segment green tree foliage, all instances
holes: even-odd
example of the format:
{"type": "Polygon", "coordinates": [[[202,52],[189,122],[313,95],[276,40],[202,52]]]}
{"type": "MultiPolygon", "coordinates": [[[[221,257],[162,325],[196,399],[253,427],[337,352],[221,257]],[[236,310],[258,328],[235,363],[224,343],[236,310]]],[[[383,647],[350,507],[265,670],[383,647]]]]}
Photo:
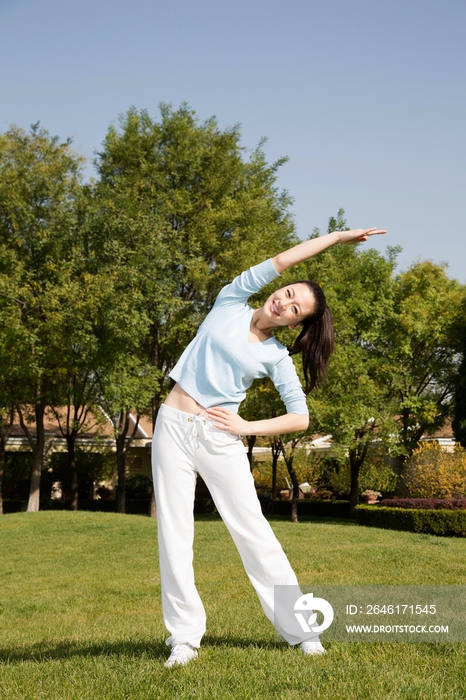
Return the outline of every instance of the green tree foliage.
{"type": "Polygon", "coordinates": [[[460,339],[460,347],[462,358],[458,368],[458,372],[455,378],[454,395],[455,400],[454,405],[454,417],[452,425],[456,439],[463,447],[466,447],[466,320],[466,299],[464,299],[462,305],[458,321],[458,335],[460,339]]]}
{"type": "MultiPolygon", "coordinates": [[[[383,454],[380,450],[380,444],[376,442],[370,446],[359,474],[359,494],[367,489],[384,492],[394,492],[398,483],[398,475],[389,467],[383,454]]],[[[345,458],[338,460],[330,457],[323,460],[323,468],[318,485],[326,488],[339,495],[349,494],[351,485],[351,473],[349,459],[345,458]]]]}
{"type": "Polygon", "coordinates": [[[411,454],[424,434],[430,434],[442,427],[452,413],[455,378],[457,374],[459,342],[458,335],[458,320],[461,314],[462,288],[456,280],[448,278],[443,267],[427,261],[417,263],[396,277],[394,289],[393,310],[387,318],[386,338],[383,356],[389,360],[388,364],[401,444],[405,456],[411,454]]]}
{"type": "Polygon", "coordinates": [[[111,127],[97,161],[100,179],[83,188],[80,178],[80,160],[72,153],[69,141],[62,144],[36,125],[28,135],[16,128],[1,137],[1,271],[0,284],[2,325],[0,351],[10,394],[3,400],[5,417],[13,404],[34,452],[30,508],[38,508],[40,470],[44,452],[44,414],[49,405],[67,442],[74,508],[77,504],[76,438],[90,427],[99,414],[98,405],[107,408],[116,432],[120,473],[130,438],[126,428],[130,407],[144,411],[150,386],[154,420],[159,405],[170,386],[167,376],[223,285],[242,270],[293,243],[293,225],[288,214],[289,196],[276,190],[276,172],[285,159],[269,166],[260,147],[246,158],[237,127],[221,132],[213,118],[202,124],[186,106],[176,111],[163,105],[160,121],[152,120],[146,112],[128,111],[117,128],[111,127]],[[34,422],[36,435],[29,428],[34,422]]]}
{"type": "Polygon", "coordinates": [[[15,407],[33,453],[33,462],[28,510],[37,510],[39,503],[40,475],[45,443],[44,428],[44,413],[50,398],[50,388],[54,373],[60,361],[62,335],[57,330],[56,313],[60,313],[57,301],[69,283],[72,272],[70,253],[73,249],[73,236],[78,227],[75,202],[80,190],[80,159],[71,151],[70,142],[61,143],[35,124],[29,134],[18,128],[12,128],[0,137],[0,293],[2,300],[0,350],[3,373],[12,403],[15,407]],[[30,429],[31,421],[36,425],[36,436],[30,429]]]}
{"type": "MultiPolygon", "coordinates": [[[[99,372],[121,358],[118,353],[119,347],[112,329],[111,318],[114,313],[115,299],[111,277],[103,271],[90,269],[84,247],[85,237],[85,227],[81,226],[73,240],[73,274],[67,285],[56,298],[56,312],[54,316],[54,333],[60,340],[60,361],[55,369],[50,386],[50,409],[66,442],[70,488],[70,508],[75,511],[78,507],[78,463],[76,457],[76,441],[81,434],[97,430],[107,421],[100,408],[100,385],[98,380],[99,372]]],[[[127,326],[121,320],[123,330],[127,326]]],[[[117,310],[122,310],[118,304],[117,310]]]]}
{"type": "MultiPolygon", "coordinates": [[[[360,471],[372,442],[378,440],[393,454],[409,455],[423,434],[441,427],[452,411],[452,393],[458,357],[457,323],[462,295],[460,284],[447,277],[442,267],[428,262],[417,263],[404,273],[395,276],[394,270],[398,248],[388,248],[385,256],[359,246],[337,246],[302,265],[302,277],[313,278],[322,285],[335,321],[336,344],[327,384],[310,398],[312,426],[314,432],[331,433],[335,444],[343,453],[348,451],[350,466],[350,497],[352,510],[358,501],[360,471]]],[[[340,210],[337,217],[330,219],[329,230],[345,228],[344,211],[340,210]]]]}
{"type": "Polygon", "coordinates": [[[149,329],[149,320],[142,303],[141,279],[119,250],[96,224],[103,216],[101,204],[92,187],[83,188],[80,177],[81,160],[72,153],[69,140],[63,144],[35,125],[29,135],[18,129],[12,129],[0,139],[0,219],[1,247],[0,278],[1,314],[0,349],[5,390],[2,394],[3,413],[8,416],[14,406],[34,454],[29,509],[38,509],[40,476],[44,455],[44,415],[49,406],[68,445],[68,461],[71,484],[71,507],[77,509],[78,481],[75,445],[78,436],[105,420],[101,410],[101,377],[119,376],[119,395],[124,371],[117,371],[139,356],[149,329]],[[111,255],[101,256],[103,239],[111,255]],[[30,429],[34,423],[36,434],[30,429]]]}
{"type": "Polygon", "coordinates": [[[123,357],[120,365],[107,372],[103,371],[98,373],[98,379],[101,390],[101,405],[106,415],[111,422],[116,445],[117,489],[117,512],[126,513],[126,459],[129,448],[137,433],[141,414],[148,414],[158,373],[156,368],[136,356],[136,355],[123,357]]]}
{"type": "MultiPolygon", "coordinates": [[[[352,509],[357,504],[359,492],[359,475],[370,445],[376,438],[391,446],[396,429],[390,394],[391,377],[380,347],[384,337],[386,320],[392,310],[394,290],[393,273],[397,250],[389,248],[386,257],[371,249],[362,249],[358,246],[336,246],[300,266],[300,278],[314,279],[322,286],[334,319],[335,329],[335,349],[332,359],[327,383],[310,396],[311,432],[332,435],[336,449],[344,453],[348,452],[351,472],[350,497],[352,509]]],[[[329,229],[337,226],[339,230],[346,228],[342,209],[337,217],[330,220],[329,229]]]]}
{"type": "MultiPolygon", "coordinates": [[[[186,105],[177,110],[162,104],[159,120],[131,108],[108,133],[96,162],[99,180],[83,187],[80,173],[81,159],[72,152],[70,142],[61,143],[35,124],[28,134],[14,127],[0,137],[0,486],[5,443],[15,410],[34,454],[28,509],[38,509],[40,473],[45,447],[44,417],[47,407],[53,410],[67,443],[71,488],[77,508],[77,471],[74,442],[104,411],[114,427],[117,450],[119,509],[124,510],[125,455],[134,433],[131,411],[140,416],[150,408],[153,420],[171,385],[168,375],[212,305],[220,288],[240,272],[297,242],[289,212],[290,197],[277,189],[277,173],[285,158],[269,166],[261,146],[249,153],[241,146],[238,126],[222,131],[213,118],[202,123],[186,105]]],[[[462,286],[447,277],[441,266],[420,262],[396,277],[394,271],[397,249],[387,249],[386,256],[358,246],[336,246],[282,276],[278,286],[298,278],[316,279],[323,287],[335,320],[336,347],[327,384],[310,397],[311,417],[310,433],[331,433],[340,456],[349,453],[352,506],[357,503],[360,471],[373,440],[408,456],[423,433],[437,429],[451,413],[453,392],[462,347],[459,338],[462,286]]],[[[247,419],[273,417],[284,410],[274,389],[266,381],[252,390],[241,412],[247,419]]],[[[269,438],[275,462],[282,451],[293,476],[294,435],[269,438]]],[[[456,380],[456,431],[464,427],[462,372],[456,380]]],[[[342,209],[329,222],[329,231],[347,228],[342,209]]],[[[283,329],[279,338],[288,346],[296,332],[283,329]]]]}
{"type": "Polygon", "coordinates": [[[285,159],[268,166],[260,146],[245,159],[245,150],[240,144],[240,133],[237,127],[221,131],[213,118],[201,123],[186,105],[177,110],[162,104],[160,121],[153,120],[146,111],[131,110],[120,119],[119,126],[110,128],[97,161],[100,178],[96,191],[102,213],[96,227],[101,231],[99,258],[110,262],[118,259],[121,266],[132,270],[145,300],[141,309],[150,318],[150,331],[147,338],[146,354],[160,373],[152,403],[154,421],[159,406],[170,387],[168,375],[214,301],[219,290],[239,272],[287,247],[294,241],[292,221],[288,213],[290,198],[276,189],[277,170],[285,159]]]}
{"type": "Polygon", "coordinates": [[[130,408],[141,410],[151,404],[146,389],[147,377],[153,373],[144,356],[144,344],[149,328],[148,318],[141,310],[142,295],[134,281],[134,273],[124,265],[119,266],[119,260],[99,261],[92,253],[95,249],[94,235],[95,203],[92,193],[83,198],[85,214],[80,234],[81,252],[75,255],[76,267],[73,283],[77,289],[60,302],[60,329],[63,337],[61,366],[55,374],[52,386],[52,409],[68,448],[69,469],[71,477],[71,509],[78,508],[78,476],[75,455],[75,444],[79,435],[101,427],[109,417],[116,433],[118,473],[124,472],[127,447],[126,432],[116,428],[114,414],[125,413],[125,421],[130,420],[130,408]]]}

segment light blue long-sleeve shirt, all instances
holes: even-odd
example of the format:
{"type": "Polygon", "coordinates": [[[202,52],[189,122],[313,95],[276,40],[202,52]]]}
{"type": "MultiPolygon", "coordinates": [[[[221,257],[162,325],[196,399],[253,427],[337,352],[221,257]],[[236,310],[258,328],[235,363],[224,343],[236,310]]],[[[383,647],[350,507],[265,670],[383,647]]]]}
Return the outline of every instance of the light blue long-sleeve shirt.
{"type": "Polygon", "coordinates": [[[221,290],[212,309],[199,328],[197,334],[184,351],[170,375],[181,387],[204,408],[220,406],[236,412],[254,378],[270,377],[281,397],[288,413],[308,414],[306,399],[292,360],[286,348],[273,337],[261,342],[249,343],[249,333],[254,310],[247,303],[248,298],[279,276],[270,259],[244,272],[221,290]]]}

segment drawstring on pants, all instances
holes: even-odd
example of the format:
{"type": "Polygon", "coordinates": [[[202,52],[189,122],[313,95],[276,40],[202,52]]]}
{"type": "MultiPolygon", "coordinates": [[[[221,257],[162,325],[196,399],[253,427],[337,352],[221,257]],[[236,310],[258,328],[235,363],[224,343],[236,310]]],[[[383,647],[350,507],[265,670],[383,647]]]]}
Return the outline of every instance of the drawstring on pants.
{"type": "Polygon", "coordinates": [[[206,409],[205,409],[187,418],[187,421],[191,423],[186,436],[186,442],[190,442],[194,437],[199,437],[199,429],[201,430],[202,436],[205,441],[209,441],[208,432],[206,429],[207,422],[202,416],[206,409]]]}

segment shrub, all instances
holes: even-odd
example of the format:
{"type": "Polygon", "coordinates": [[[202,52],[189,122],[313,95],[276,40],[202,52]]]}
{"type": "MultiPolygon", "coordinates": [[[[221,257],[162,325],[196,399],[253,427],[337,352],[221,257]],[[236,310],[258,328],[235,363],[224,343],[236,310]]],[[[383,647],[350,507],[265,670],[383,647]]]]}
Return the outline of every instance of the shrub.
{"type": "MultiPolygon", "coordinates": [[[[372,449],[367,456],[361,468],[359,479],[359,491],[371,490],[385,492],[393,492],[397,486],[398,477],[389,466],[385,463],[383,455],[372,449]]],[[[342,462],[335,459],[325,458],[324,462],[325,470],[325,481],[324,485],[335,493],[342,494],[349,494],[350,490],[350,466],[348,458],[342,462]]]]}
{"type": "Polygon", "coordinates": [[[321,485],[334,492],[340,494],[349,494],[350,490],[350,472],[349,461],[346,459],[343,460],[330,457],[326,457],[323,462],[324,467],[321,480],[321,485]]]}
{"type": "Polygon", "coordinates": [[[359,488],[360,492],[367,490],[371,490],[385,492],[392,492],[396,488],[398,477],[386,463],[382,454],[369,452],[361,468],[359,479],[359,488]]]}
{"type": "MultiPolygon", "coordinates": [[[[254,460],[253,465],[252,473],[256,487],[260,491],[271,491],[272,485],[272,462],[268,460],[260,461],[261,462],[254,460]]],[[[286,485],[285,478],[285,473],[287,474],[286,467],[283,462],[277,465],[277,485],[278,491],[286,485]],[[284,466],[285,471],[283,469],[284,466]]]]}
{"type": "MultiPolygon", "coordinates": [[[[89,497],[92,482],[110,478],[115,468],[115,456],[111,453],[102,453],[78,447],[75,454],[80,491],[80,499],[89,497]]],[[[60,482],[64,499],[69,498],[71,483],[71,477],[68,467],[68,456],[66,452],[52,452],[46,469],[42,471],[41,493],[43,498],[47,499],[50,497],[51,487],[54,482],[60,482]]]]}
{"type": "Polygon", "coordinates": [[[416,498],[451,498],[466,496],[466,450],[457,444],[453,451],[444,450],[436,441],[420,445],[413,453],[407,462],[404,470],[402,480],[407,490],[409,496],[416,498]]]}
{"type": "MultiPolygon", "coordinates": [[[[298,448],[294,454],[293,464],[299,483],[308,482],[311,486],[319,483],[322,470],[322,458],[314,452],[308,450],[304,448],[298,448]]],[[[265,461],[255,461],[252,472],[256,486],[259,491],[270,492],[272,487],[272,460],[265,461]]],[[[277,466],[277,487],[278,491],[287,487],[286,479],[290,479],[284,459],[279,459],[277,466]]]]}
{"type": "MultiPolygon", "coordinates": [[[[337,494],[350,494],[350,468],[348,459],[337,455],[322,455],[311,449],[298,448],[295,453],[293,463],[299,483],[306,482],[320,490],[324,489],[337,494]]],[[[361,469],[359,482],[361,491],[368,489],[385,492],[393,492],[396,487],[398,477],[385,463],[382,455],[374,451],[369,453],[361,469]]],[[[255,461],[252,473],[258,490],[266,492],[271,490],[272,482],[272,467],[271,460],[265,461],[255,461]]],[[[277,465],[277,484],[278,490],[286,488],[286,478],[290,479],[284,462],[281,458],[277,465]]]]}
{"type": "Polygon", "coordinates": [[[143,475],[133,475],[126,480],[126,496],[130,499],[146,499],[150,498],[152,487],[152,480],[143,475]]]}
{"type": "Polygon", "coordinates": [[[29,494],[30,482],[30,476],[32,465],[32,457],[31,453],[26,453],[8,452],[6,455],[6,462],[3,483],[3,499],[27,499],[29,494]]]}
{"type": "Polygon", "coordinates": [[[297,474],[299,483],[306,482],[314,486],[320,485],[322,474],[324,467],[324,458],[313,450],[305,447],[296,450],[294,455],[293,466],[297,474]]]}
{"type": "Polygon", "coordinates": [[[380,505],[386,507],[412,508],[425,509],[437,509],[457,510],[466,509],[466,498],[460,499],[445,499],[411,498],[394,498],[390,499],[384,499],[380,501],[380,505]]]}
{"type": "Polygon", "coordinates": [[[466,536],[466,510],[408,509],[390,507],[357,505],[355,509],[356,518],[359,525],[437,535],[452,536],[466,536]]]}

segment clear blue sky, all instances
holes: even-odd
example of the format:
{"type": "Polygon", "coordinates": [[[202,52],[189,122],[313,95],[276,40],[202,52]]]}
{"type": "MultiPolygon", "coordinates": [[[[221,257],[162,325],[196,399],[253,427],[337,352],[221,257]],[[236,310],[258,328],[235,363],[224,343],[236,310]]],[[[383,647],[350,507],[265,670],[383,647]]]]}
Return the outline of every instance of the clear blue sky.
{"type": "Polygon", "coordinates": [[[61,0],[0,0],[0,132],[13,123],[26,129],[38,120],[53,134],[73,137],[76,149],[90,159],[101,144],[109,124],[132,105],[157,115],[160,101],[176,106],[185,100],[203,119],[216,115],[221,128],[241,123],[244,145],[252,149],[263,135],[269,139],[265,148],[269,161],[286,154],[291,160],[281,170],[279,184],[295,198],[294,211],[298,233],[304,238],[316,226],[325,230],[328,218],[343,206],[350,227],[380,226],[390,234],[372,244],[382,251],[387,244],[403,246],[399,267],[405,268],[418,258],[449,262],[449,274],[466,283],[466,239],[463,220],[466,189],[466,2],[462,0],[233,0],[81,0],[72,3],[61,0]]]}

